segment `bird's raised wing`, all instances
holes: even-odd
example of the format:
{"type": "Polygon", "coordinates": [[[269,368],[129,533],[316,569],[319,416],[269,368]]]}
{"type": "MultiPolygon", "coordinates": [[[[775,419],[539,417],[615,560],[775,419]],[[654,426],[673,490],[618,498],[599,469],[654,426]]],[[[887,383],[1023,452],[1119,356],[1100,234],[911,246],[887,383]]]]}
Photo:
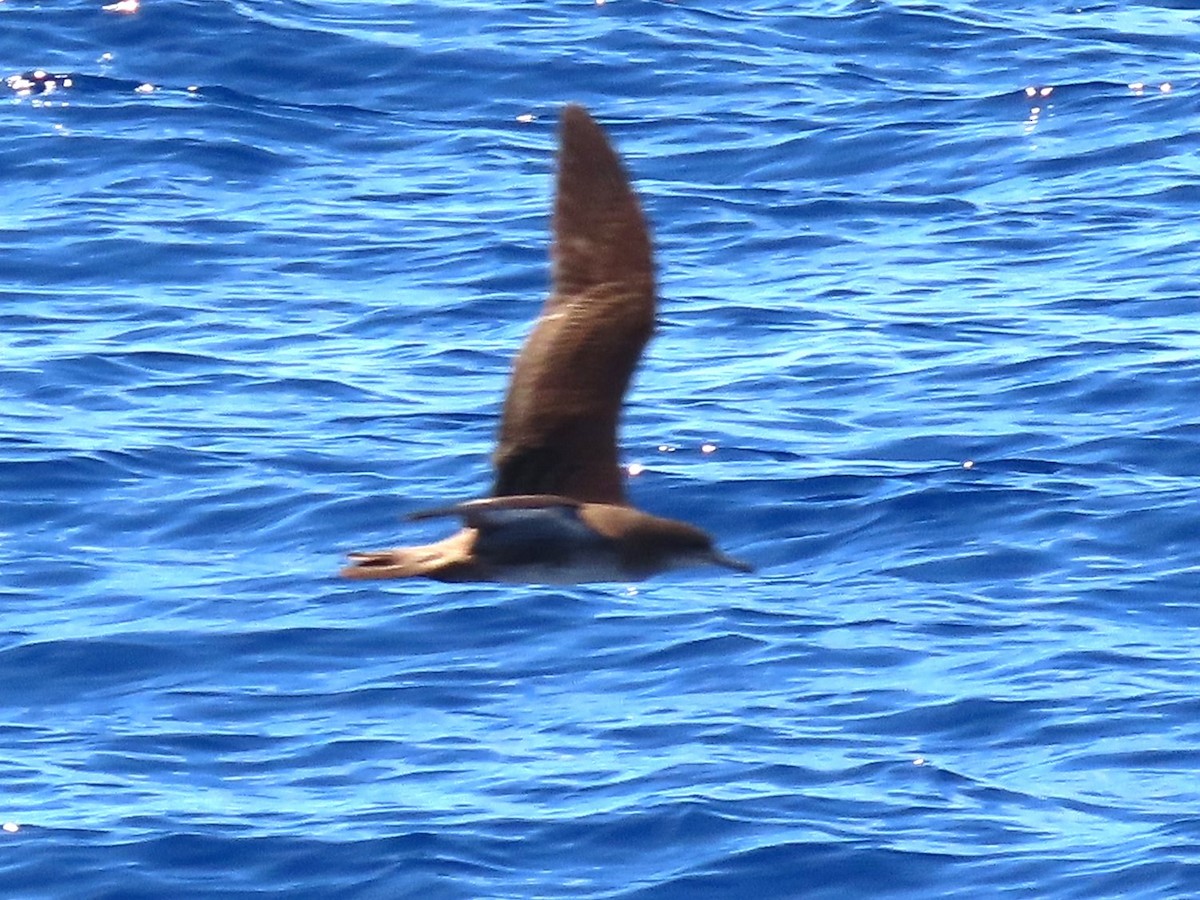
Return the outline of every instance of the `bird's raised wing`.
{"type": "Polygon", "coordinates": [[[494,463],[496,472],[493,496],[552,494],[586,502],[625,503],[623,480],[617,457],[617,428],[624,394],[644,346],[654,330],[655,284],[651,243],[644,217],[621,162],[602,130],[582,107],[570,104],[562,111],[553,229],[551,292],[514,365],[503,411],[494,463]]]}

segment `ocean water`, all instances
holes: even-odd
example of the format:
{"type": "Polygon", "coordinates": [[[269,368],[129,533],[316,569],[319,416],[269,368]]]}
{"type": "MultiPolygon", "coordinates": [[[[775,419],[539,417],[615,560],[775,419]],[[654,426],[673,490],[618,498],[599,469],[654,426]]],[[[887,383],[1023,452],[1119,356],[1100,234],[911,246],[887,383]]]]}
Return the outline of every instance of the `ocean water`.
{"type": "Polygon", "coordinates": [[[5,1],[0,14],[0,484],[0,893],[5,897],[673,898],[1196,897],[1200,882],[1200,16],[1193,3],[831,2],[351,2],[347,0],[143,0],[135,10],[97,0],[5,1]],[[334,577],[345,551],[435,538],[447,525],[403,522],[406,511],[481,494],[507,369],[543,298],[555,119],[564,101],[584,102],[620,146],[654,226],[661,274],[660,326],[629,398],[621,444],[639,506],[703,525],[757,574],[696,570],[632,584],[550,587],[346,582],[334,577]]]}

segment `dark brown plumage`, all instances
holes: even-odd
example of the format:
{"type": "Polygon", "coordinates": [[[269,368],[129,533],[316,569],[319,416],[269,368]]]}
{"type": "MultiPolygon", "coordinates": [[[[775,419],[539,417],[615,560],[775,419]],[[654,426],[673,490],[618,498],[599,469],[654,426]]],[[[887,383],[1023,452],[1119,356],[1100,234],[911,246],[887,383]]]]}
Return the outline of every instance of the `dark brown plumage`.
{"type": "Polygon", "coordinates": [[[710,563],[748,572],[749,566],[714,549],[709,534],[689,524],[653,516],[627,505],[617,453],[617,433],[623,397],[655,322],[655,285],[652,246],[643,214],[621,163],[602,130],[581,106],[569,105],[562,112],[553,229],[551,292],[513,367],[494,453],[495,478],[491,497],[419,513],[411,517],[458,516],[465,526],[454,535],[429,545],[355,554],[341,574],[351,578],[428,577],[445,581],[519,581],[568,582],[639,579],[681,565],[710,563]]]}
{"type": "Polygon", "coordinates": [[[602,131],[582,107],[571,105],[563,109],[553,225],[552,290],[515,363],[504,407],[495,456],[494,495],[555,494],[590,502],[624,503],[623,479],[617,457],[617,430],[623,397],[644,347],[653,332],[655,313],[655,282],[650,239],[641,209],[619,159],[602,131]]]}

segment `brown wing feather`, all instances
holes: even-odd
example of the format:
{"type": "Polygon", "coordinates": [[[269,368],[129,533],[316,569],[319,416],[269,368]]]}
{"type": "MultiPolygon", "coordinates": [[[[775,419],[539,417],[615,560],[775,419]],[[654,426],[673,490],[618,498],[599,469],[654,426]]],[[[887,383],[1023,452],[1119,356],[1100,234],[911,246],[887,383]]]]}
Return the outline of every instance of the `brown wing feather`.
{"type": "Polygon", "coordinates": [[[651,244],[643,214],[620,161],[603,132],[582,107],[569,104],[562,113],[553,231],[551,294],[515,362],[505,403],[494,461],[496,472],[493,495],[553,494],[587,502],[625,503],[623,479],[617,460],[617,429],[624,393],[655,323],[655,287],[651,244]]]}

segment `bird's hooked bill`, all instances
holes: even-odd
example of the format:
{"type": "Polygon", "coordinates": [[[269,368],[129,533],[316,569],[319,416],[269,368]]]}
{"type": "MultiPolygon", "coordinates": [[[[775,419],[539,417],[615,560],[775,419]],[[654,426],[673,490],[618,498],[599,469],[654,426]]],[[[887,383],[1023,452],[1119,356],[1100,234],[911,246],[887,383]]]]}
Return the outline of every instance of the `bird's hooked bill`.
{"type": "Polygon", "coordinates": [[[755,571],[755,567],[751,564],[728,555],[718,550],[714,549],[711,554],[710,558],[713,563],[720,566],[746,573],[751,573],[755,571]]]}

